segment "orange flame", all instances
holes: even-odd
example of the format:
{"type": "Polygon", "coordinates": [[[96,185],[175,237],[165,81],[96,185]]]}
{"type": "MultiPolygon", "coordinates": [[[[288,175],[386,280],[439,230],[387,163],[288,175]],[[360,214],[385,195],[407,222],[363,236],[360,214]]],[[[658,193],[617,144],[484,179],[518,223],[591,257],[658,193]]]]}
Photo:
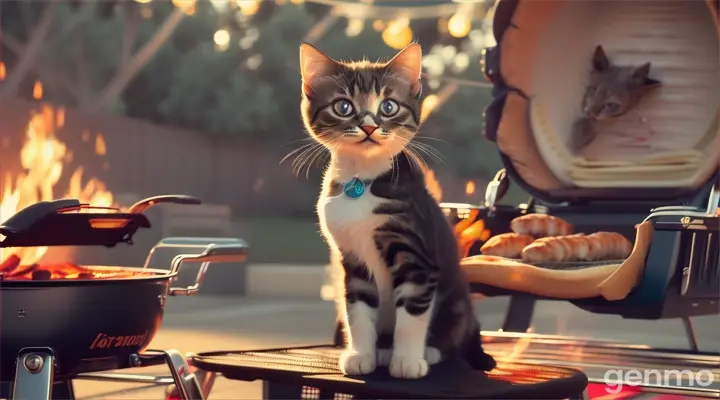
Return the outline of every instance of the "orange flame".
{"type": "Polygon", "coordinates": [[[102,156],[106,155],[107,150],[105,141],[101,133],[96,136],[95,147],[95,153],[98,155],[102,155],[102,156]]]}
{"type": "MultiPolygon", "coordinates": [[[[499,361],[506,362],[512,362],[520,359],[520,358],[526,351],[530,345],[532,336],[530,335],[526,335],[519,338],[515,343],[513,347],[509,353],[502,354],[498,357],[499,361]]],[[[527,329],[527,333],[530,334],[533,332],[533,328],[531,327],[527,329]]]]}
{"type": "Polygon", "coordinates": [[[57,111],[56,116],[56,126],[58,129],[62,129],[64,127],[65,123],[65,109],[60,107],[57,111]]]}
{"type": "Polygon", "coordinates": [[[479,209],[472,209],[468,217],[457,223],[454,228],[458,241],[459,249],[461,257],[467,257],[472,246],[478,241],[485,242],[490,238],[491,232],[486,228],[484,220],[481,218],[478,219],[479,213],[479,209]]]}
{"type": "MultiPolygon", "coordinates": [[[[113,205],[113,195],[105,187],[104,183],[92,177],[83,187],[82,167],[77,168],[71,176],[67,193],[63,196],[55,196],[54,187],[63,175],[64,161],[69,152],[64,144],[55,135],[55,127],[64,123],[64,112],[58,111],[56,120],[56,111],[49,106],[43,106],[42,111],[33,115],[27,127],[25,141],[20,153],[21,164],[25,172],[13,178],[8,172],[4,178],[4,185],[0,186],[0,223],[20,210],[39,201],[47,201],[62,197],[78,199],[82,202],[101,207],[109,207],[113,205]]],[[[0,257],[0,261],[13,254],[17,255],[25,265],[38,262],[47,251],[47,247],[36,247],[32,248],[6,248],[0,257]]]]}
{"type": "Polygon", "coordinates": [[[38,81],[36,81],[33,88],[33,98],[37,100],[38,100],[42,99],[43,95],[43,87],[42,82],[38,81]]]}
{"type": "Polygon", "coordinates": [[[426,187],[432,196],[437,202],[441,202],[443,191],[442,193],[442,188],[436,178],[433,170],[428,168],[425,172],[425,179],[426,187]]]}
{"type": "Polygon", "coordinates": [[[471,195],[474,194],[476,189],[475,184],[473,181],[468,181],[466,184],[466,186],[465,191],[467,195],[471,195]]]}

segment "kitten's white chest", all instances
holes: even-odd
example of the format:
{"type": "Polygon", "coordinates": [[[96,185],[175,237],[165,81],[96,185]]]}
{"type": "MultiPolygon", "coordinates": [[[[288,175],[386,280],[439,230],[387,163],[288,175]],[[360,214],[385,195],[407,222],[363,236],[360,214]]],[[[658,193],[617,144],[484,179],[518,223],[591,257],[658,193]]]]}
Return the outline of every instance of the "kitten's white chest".
{"type": "Polygon", "coordinates": [[[391,332],[394,325],[394,303],[392,299],[392,281],[389,270],[375,244],[375,229],[389,221],[387,216],[374,214],[373,210],[386,201],[371,195],[368,188],[362,197],[355,199],[350,198],[342,194],[332,197],[322,197],[318,204],[318,214],[324,234],[331,239],[343,254],[351,253],[365,263],[368,270],[372,275],[378,291],[380,305],[378,327],[381,332],[391,332]]]}
{"type": "Polygon", "coordinates": [[[345,252],[350,252],[362,257],[377,253],[374,242],[374,230],[378,227],[387,222],[387,216],[374,214],[373,210],[382,204],[385,200],[373,196],[367,187],[365,194],[357,199],[350,198],[343,194],[331,197],[322,197],[318,205],[318,210],[323,228],[333,239],[336,245],[345,252]]]}

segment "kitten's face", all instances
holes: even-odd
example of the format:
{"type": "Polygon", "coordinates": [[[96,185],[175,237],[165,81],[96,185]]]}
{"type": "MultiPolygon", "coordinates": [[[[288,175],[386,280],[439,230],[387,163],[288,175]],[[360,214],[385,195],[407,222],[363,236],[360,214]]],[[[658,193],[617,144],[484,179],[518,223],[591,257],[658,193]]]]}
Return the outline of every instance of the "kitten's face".
{"type": "Polygon", "coordinates": [[[601,46],[597,46],[593,58],[593,68],[590,81],[583,99],[583,114],[590,119],[602,121],[618,117],[626,113],[633,107],[652,89],[660,86],[660,82],[649,78],[650,62],[638,67],[618,66],[611,63],[605,54],[601,46]]]}
{"type": "Polygon", "coordinates": [[[415,135],[420,125],[420,77],[422,53],[419,45],[411,44],[387,63],[371,63],[366,61],[350,63],[336,62],[308,44],[302,44],[300,51],[300,59],[303,82],[302,114],[305,125],[311,135],[335,154],[369,156],[383,155],[391,157],[399,153],[415,135]]]}

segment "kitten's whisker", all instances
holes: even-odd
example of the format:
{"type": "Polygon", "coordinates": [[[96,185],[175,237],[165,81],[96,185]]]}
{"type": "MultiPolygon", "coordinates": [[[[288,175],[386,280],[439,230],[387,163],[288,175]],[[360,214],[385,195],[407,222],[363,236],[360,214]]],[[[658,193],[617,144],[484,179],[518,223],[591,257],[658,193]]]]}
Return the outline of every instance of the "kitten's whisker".
{"type": "Polygon", "coordinates": [[[422,159],[426,166],[428,165],[428,164],[425,160],[422,154],[428,155],[432,160],[438,163],[443,163],[442,160],[438,161],[433,156],[433,155],[429,153],[425,150],[421,148],[417,147],[410,147],[410,149],[422,159]]]}
{"type": "Polygon", "coordinates": [[[399,179],[399,166],[398,162],[397,157],[393,156],[390,150],[388,148],[388,153],[390,157],[391,165],[391,182],[395,181],[394,182],[395,185],[399,179]],[[398,171],[398,175],[397,176],[395,175],[396,171],[398,171]]]}
{"type": "Polygon", "coordinates": [[[318,150],[322,150],[323,146],[317,142],[315,145],[303,151],[301,155],[296,158],[293,163],[293,171],[296,176],[300,176],[299,175],[305,165],[312,160],[313,156],[318,150]]]}
{"type": "Polygon", "coordinates": [[[421,146],[418,146],[414,145],[413,148],[424,154],[428,155],[432,160],[438,163],[442,164],[446,164],[445,160],[440,156],[436,154],[430,149],[425,148],[421,146]]]}
{"type": "Polygon", "coordinates": [[[434,160],[442,164],[446,164],[445,160],[440,153],[436,149],[429,145],[423,143],[415,142],[411,142],[410,145],[416,148],[429,156],[434,160]]]}
{"type": "Polygon", "coordinates": [[[450,144],[450,142],[448,142],[442,139],[434,137],[429,136],[417,135],[416,134],[415,139],[424,139],[433,140],[447,144],[450,144]]]}
{"type": "Polygon", "coordinates": [[[314,141],[314,138],[310,137],[306,137],[306,138],[295,140],[282,145],[280,146],[283,147],[288,146],[293,144],[305,141],[314,141]]]}
{"type": "MultiPolygon", "coordinates": [[[[423,157],[411,147],[407,147],[407,153],[410,157],[414,158],[417,164],[418,164],[417,167],[427,169],[429,168],[423,157]]],[[[423,172],[425,171],[420,171],[423,172]]]]}
{"type": "Polygon", "coordinates": [[[292,163],[293,171],[296,172],[299,167],[305,162],[305,160],[310,153],[317,147],[313,146],[306,149],[295,158],[292,163]]]}
{"type": "MultiPolygon", "coordinates": [[[[318,146],[308,157],[308,161],[305,165],[305,171],[306,179],[309,179],[309,174],[311,169],[317,162],[320,156],[324,156],[326,148],[322,145],[318,146]]],[[[332,139],[335,140],[337,139],[332,139]]]]}
{"type": "Polygon", "coordinates": [[[290,157],[294,155],[304,149],[307,149],[308,147],[312,147],[317,144],[315,143],[310,143],[299,147],[295,149],[290,152],[280,160],[279,164],[281,164],[290,157]]]}

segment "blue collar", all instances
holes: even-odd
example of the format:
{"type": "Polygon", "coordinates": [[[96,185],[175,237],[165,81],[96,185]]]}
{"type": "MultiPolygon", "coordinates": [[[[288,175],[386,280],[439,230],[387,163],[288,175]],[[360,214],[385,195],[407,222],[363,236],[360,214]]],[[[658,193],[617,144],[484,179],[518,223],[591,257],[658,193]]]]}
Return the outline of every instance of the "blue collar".
{"type": "Polygon", "coordinates": [[[368,188],[372,182],[372,180],[362,180],[356,177],[354,177],[349,181],[345,183],[333,182],[330,193],[331,196],[335,196],[343,193],[347,197],[353,199],[357,199],[363,196],[367,192],[368,188]]]}

